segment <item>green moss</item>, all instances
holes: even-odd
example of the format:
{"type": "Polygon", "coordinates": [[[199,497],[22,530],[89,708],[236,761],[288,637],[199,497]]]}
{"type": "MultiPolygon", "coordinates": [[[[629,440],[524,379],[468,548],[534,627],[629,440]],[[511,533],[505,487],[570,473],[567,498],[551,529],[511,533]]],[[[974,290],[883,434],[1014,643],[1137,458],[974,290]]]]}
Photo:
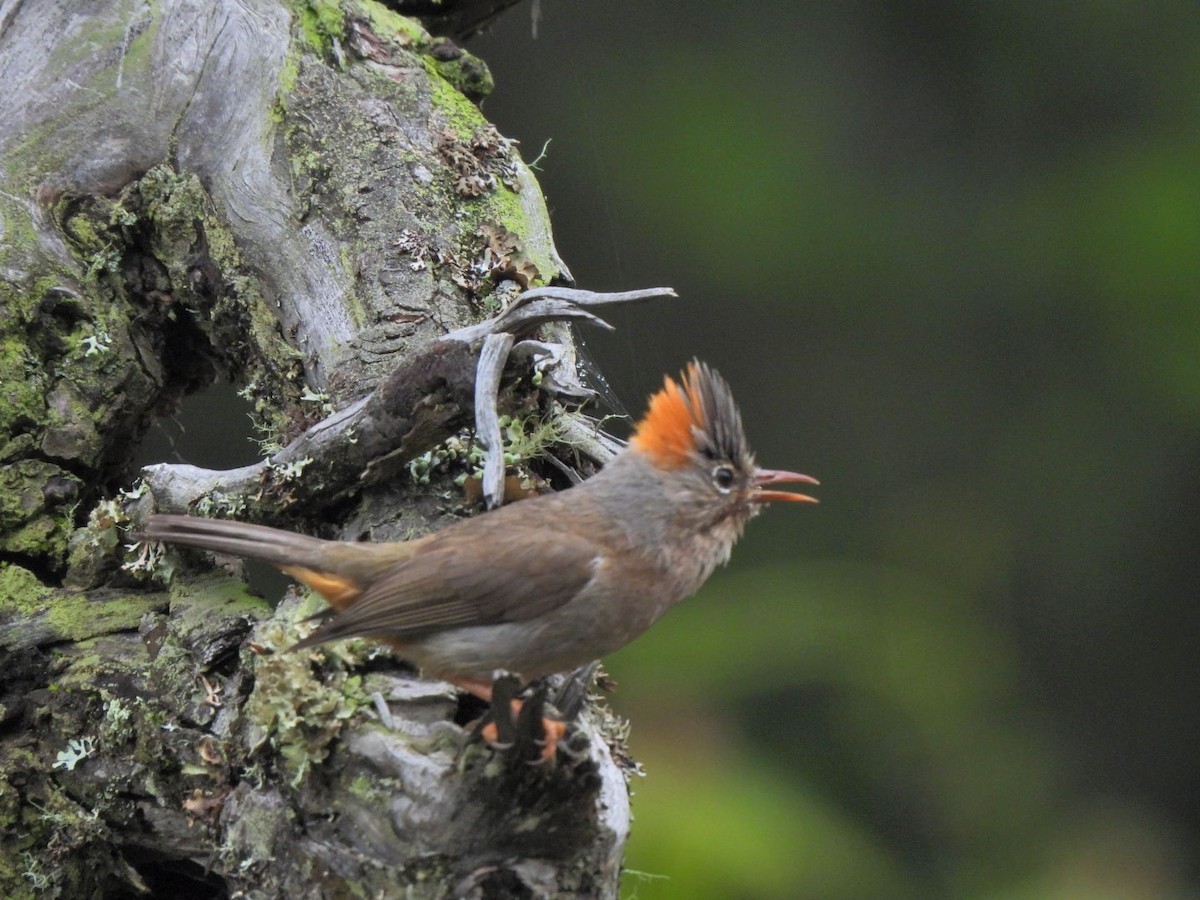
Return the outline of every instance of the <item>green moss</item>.
{"type": "Polygon", "coordinates": [[[104,819],[97,810],[78,803],[60,788],[50,786],[41,791],[38,804],[23,816],[23,825],[33,839],[29,844],[29,848],[53,846],[57,852],[51,855],[30,853],[22,857],[30,874],[44,877],[29,879],[39,887],[34,893],[40,897],[80,897],[94,895],[83,886],[95,882],[98,872],[108,871],[108,861],[97,857],[91,850],[103,852],[102,847],[112,836],[104,819]],[[45,865],[45,858],[56,859],[56,865],[45,865]]]}
{"type": "Polygon", "coordinates": [[[345,31],[345,14],[337,0],[305,0],[298,5],[297,13],[301,36],[307,45],[319,54],[323,56],[329,53],[335,40],[339,41],[343,39],[345,31]]]}
{"type": "MultiPolygon", "coordinates": [[[[529,241],[528,236],[532,231],[527,200],[543,211],[542,222],[549,221],[541,195],[536,193],[525,199],[502,185],[496,191],[481,200],[480,223],[493,222],[520,237],[520,252],[525,255],[537,270],[537,277],[531,281],[531,286],[548,284],[559,272],[558,265],[551,253],[552,245],[549,241],[529,241]]],[[[537,185],[530,184],[525,186],[523,193],[538,192],[537,185]]]]}
{"type": "Polygon", "coordinates": [[[477,130],[489,123],[476,105],[453,84],[444,78],[433,60],[428,57],[419,57],[428,75],[432,106],[461,139],[468,141],[477,130]]]}
{"type": "MultiPolygon", "coordinates": [[[[532,232],[530,216],[535,216],[545,223],[550,219],[531,172],[518,164],[517,171],[522,184],[520,191],[513,190],[499,178],[495,178],[495,187],[477,198],[468,199],[455,195],[448,200],[463,223],[462,234],[473,234],[487,223],[500,226],[520,239],[521,249],[535,266],[540,276],[535,283],[546,283],[559,272],[550,252],[550,242],[544,241],[535,246],[525,238],[532,232]]],[[[432,105],[436,113],[462,142],[469,145],[489,124],[476,105],[451,81],[446,78],[440,64],[428,57],[421,57],[428,75],[432,105]]],[[[514,145],[506,150],[515,157],[518,152],[514,145]]]]}
{"type": "Polygon", "coordinates": [[[18,565],[3,563],[0,567],[0,609],[12,610],[21,617],[49,626],[60,641],[82,642],[100,635],[136,630],[141,619],[146,613],[162,607],[165,599],[161,594],[132,593],[128,594],[108,593],[91,595],[52,588],[42,584],[35,574],[18,565]]]}
{"type": "Polygon", "coordinates": [[[60,560],[65,557],[72,526],[70,506],[51,507],[47,494],[47,487],[65,490],[72,484],[78,491],[83,483],[69,472],[54,464],[34,459],[25,459],[0,467],[0,533],[4,538],[5,549],[12,553],[30,556],[45,556],[60,560]]]}
{"type": "Polygon", "coordinates": [[[480,102],[493,92],[495,84],[490,70],[482,60],[464,51],[461,56],[451,60],[433,59],[433,66],[438,75],[475,104],[480,102]]]}
{"type": "Polygon", "coordinates": [[[159,594],[130,594],[103,598],[81,594],[74,595],[58,593],[49,610],[49,622],[64,639],[77,642],[101,635],[124,631],[135,631],[143,616],[160,608],[164,598],[159,594]]]}
{"type": "MultiPolygon", "coordinates": [[[[102,449],[100,434],[88,395],[103,396],[102,389],[90,384],[85,386],[67,378],[61,378],[47,397],[48,405],[45,417],[45,431],[40,447],[46,454],[61,459],[75,461],[92,468],[98,463],[102,449]]],[[[82,376],[81,367],[73,367],[72,376],[82,376]]]]}
{"type": "Polygon", "coordinates": [[[63,672],[50,686],[50,690],[61,696],[67,696],[75,693],[90,694],[96,681],[111,672],[112,660],[105,654],[96,650],[94,642],[86,641],[72,647],[64,646],[60,661],[66,666],[63,672]]]}
{"type": "Polygon", "coordinates": [[[86,267],[85,275],[89,279],[95,279],[106,273],[115,273],[119,270],[124,248],[129,241],[129,230],[137,221],[137,215],[125,204],[129,194],[127,190],[116,200],[98,196],[89,196],[83,199],[63,194],[55,208],[56,219],[78,258],[86,267]]]}
{"type": "Polygon", "coordinates": [[[373,0],[354,0],[353,5],[356,10],[367,18],[373,30],[385,37],[398,38],[402,44],[420,45],[429,42],[430,36],[419,21],[405,16],[373,0]]]}
{"type": "Polygon", "coordinates": [[[47,611],[56,595],[55,590],[42,584],[34,573],[20,566],[6,563],[0,563],[0,608],[13,611],[24,617],[32,616],[47,611]]]}
{"type": "MultiPolygon", "coordinates": [[[[3,240],[6,256],[13,262],[33,259],[38,244],[36,231],[30,206],[0,192],[0,233],[4,236],[3,240]]],[[[0,297],[7,301],[11,299],[8,295],[8,288],[13,283],[5,279],[0,279],[0,297]]],[[[15,159],[9,164],[12,168],[8,181],[16,184],[19,162],[15,159]]],[[[12,270],[9,270],[8,275],[12,276],[12,270]]],[[[11,312],[12,307],[6,309],[11,312]]]]}
{"type": "Polygon", "coordinates": [[[6,550],[25,557],[47,556],[60,560],[66,549],[66,535],[69,523],[62,519],[47,515],[36,515],[19,527],[7,532],[1,532],[6,550]]]}
{"type": "Polygon", "coordinates": [[[309,0],[308,6],[315,12],[318,26],[322,33],[331,37],[340,37],[344,34],[345,26],[345,16],[340,3],[335,0],[309,0]]]}
{"type": "Polygon", "coordinates": [[[373,780],[363,775],[358,775],[346,786],[347,791],[353,796],[361,800],[370,801],[377,798],[377,791],[373,780]]]}
{"type": "Polygon", "coordinates": [[[186,637],[209,626],[213,619],[240,616],[260,619],[271,615],[271,606],[266,600],[251,593],[243,581],[223,575],[215,574],[209,577],[197,579],[175,579],[169,589],[172,628],[182,636],[186,637]]]}
{"type": "MultiPolygon", "coordinates": [[[[153,224],[153,237],[152,248],[157,258],[165,260],[177,260],[190,254],[200,238],[202,230],[211,248],[213,240],[220,241],[220,234],[208,235],[208,229],[214,217],[212,201],[195,175],[190,173],[180,173],[166,165],[159,165],[148,171],[139,182],[138,191],[146,219],[153,224]]],[[[224,245],[214,250],[214,256],[221,258],[228,257],[229,247],[224,245]]],[[[173,281],[178,281],[180,272],[172,272],[173,281]]]]}
{"type": "Polygon", "coordinates": [[[123,46],[121,65],[124,80],[138,77],[140,73],[148,71],[154,60],[154,50],[163,16],[163,10],[158,3],[147,3],[146,28],[139,33],[136,33],[132,40],[128,40],[129,30],[122,35],[121,42],[114,46],[123,46]]]}
{"type": "Polygon", "coordinates": [[[428,70],[437,75],[463,94],[476,102],[490,94],[494,87],[494,82],[487,66],[481,59],[461,49],[453,59],[439,59],[431,54],[431,50],[439,44],[416,19],[408,18],[372,0],[356,0],[351,5],[368,20],[373,30],[383,38],[393,40],[420,53],[428,70]]]}
{"type": "MultiPolygon", "coordinates": [[[[165,266],[176,301],[193,310],[211,307],[210,316],[198,318],[212,330],[212,343],[225,349],[227,356],[238,362],[249,360],[255,366],[263,363],[272,368],[244,373],[248,379],[271,384],[276,394],[291,385],[296,351],[282,340],[277,322],[256,279],[247,275],[232,229],[217,214],[211,199],[196,175],[177,172],[165,164],[148,171],[137,186],[150,232],[150,251],[165,266]],[[221,291],[214,306],[207,295],[193,293],[189,273],[200,247],[206,253],[230,290],[221,291]]],[[[274,404],[271,427],[277,432],[287,426],[285,404],[274,404]]]]}
{"type": "MultiPolygon", "coordinates": [[[[68,147],[78,146],[62,139],[60,131],[61,123],[53,116],[48,116],[42,121],[27,125],[16,143],[6,150],[7,182],[13,184],[36,184],[48,172],[60,171],[68,155],[68,147]]],[[[26,249],[32,249],[36,242],[36,232],[30,217],[32,209],[24,204],[13,203],[6,204],[10,212],[5,221],[19,223],[20,245],[26,249]],[[33,238],[34,244],[25,239],[25,233],[33,238]]],[[[7,243],[10,237],[6,231],[5,238],[7,243]]]]}
{"type": "Polygon", "coordinates": [[[74,244],[76,249],[84,254],[94,254],[103,250],[107,250],[110,245],[107,227],[98,221],[92,216],[80,211],[76,211],[66,216],[61,223],[62,228],[74,244]]]}
{"type": "Polygon", "coordinates": [[[281,124],[285,121],[289,95],[293,92],[299,77],[300,65],[298,55],[293,49],[286,56],[279,71],[277,95],[269,113],[271,121],[277,125],[281,124]]]}
{"type": "MultiPolygon", "coordinates": [[[[61,283],[56,274],[47,274],[34,279],[19,282],[0,278],[0,336],[20,335],[23,329],[34,317],[38,304],[61,283]]],[[[27,236],[6,231],[4,235],[6,249],[13,250],[16,241],[27,236]]],[[[24,215],[19,218],[29,228],[27,237],[31,241],[36,240],[32,227],[32,220],[24,215]]],[[[4,198],[0,194],[0,209],[4,208],[4,198]]],[[[5,229],[9,226],[11,220],[5,219],[5,229]]],[[[26,211],[21,207],[21,213],[26,211]]]]}
{"type": "Polygon", "coordinates": [[[38,858],[30,849],[46,839],[44,822],[35,818],[25,799],[23,791],[14,786],[14,782],[24,785],[30,772],[38,770],[40,764],[35,754],[30,750],[8,741],[0,745],[0,896],[7,898],[28,898],[52,896],[46,890],[50,885],[50,879],[38,858]]]}
{"type": "Polygon", "coordinates": [[[41,870],[40,863],[31,854],[23,855],[6,853],[0,853],[0,895],[13,900],[35,900],[49,896],[44,892],[48,882],[47,877],[41,870]]]}

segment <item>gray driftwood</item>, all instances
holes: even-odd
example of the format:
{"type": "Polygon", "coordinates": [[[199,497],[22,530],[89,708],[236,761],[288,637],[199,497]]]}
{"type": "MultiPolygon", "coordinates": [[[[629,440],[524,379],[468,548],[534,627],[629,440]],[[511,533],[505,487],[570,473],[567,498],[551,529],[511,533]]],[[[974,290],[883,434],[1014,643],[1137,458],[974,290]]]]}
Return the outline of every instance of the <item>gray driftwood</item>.
{"type": "MultiPolygon", "coordinates": [[[[412,464],[479,418],[493,446],[500,439],[493,403],[509,415],[556,417],[552,467],[574,477],[612,451],[612,440],[558,404],[579,394],[566,320],[593,321],[597,304],[670,294],[664,290],[603,298],[575,291],[553,245],[543,198],[515,147],[488,125],[474,104],[492,87],[486,66],[450,42],[368,0],[95,0],[6,0],[0,4],[0,695],[0,897],[174,895],[272,897],[615,896],[629,813],[618,726],[593,705],[584,705],[567,762],[539,768],[468,742],[461,723],[475,714],[445,685],[424,681],[369,645],[351,642],[314,653],[281,653],[310,604],[290,592],[278,609],[248,593],[239,574],[146,547],[127,549],[121,531],[149,506],[253,517],[332,536],[394,538],[428,530],[455,513],[453,472],[413,480],[412,464]],[[149,468],[141,482],[129,464],[132,446],[154,419],[220,375],[240,383],[270,448],[263,462],[229,473],[166,465],[149,468]]],[[[448,3],[444,33],[466,33],[501,4],[448,3]]],[[[417,4],[431,28],[439,6],[417,4]]],[[[484,491],[499,498],[494,467],[484,491]]]]}

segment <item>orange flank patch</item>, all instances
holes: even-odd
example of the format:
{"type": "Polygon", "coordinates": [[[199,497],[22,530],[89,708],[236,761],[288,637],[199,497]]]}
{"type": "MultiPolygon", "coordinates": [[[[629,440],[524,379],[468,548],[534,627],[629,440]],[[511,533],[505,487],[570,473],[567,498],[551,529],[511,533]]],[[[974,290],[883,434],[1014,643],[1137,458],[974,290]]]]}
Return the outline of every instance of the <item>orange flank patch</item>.
{"type": "Polygon", "coordinates": [[[684,388],[668,375],[664,380],[664,387],[650,398],[647,411],[636,427],[631,442],[637,449],[648,454],[659,464],[668,468],[679,468],[689,463],[689,454],[695,445],[692,428],[705,426],[703,408],[696,387],[696,366],[692,363],[683,374],[684,388]]]}
{"type": "Polygon", "coordinates": [[[342,610],[348,607],[362,593],[359,585],[347,578],[331,573],[321,572],[301,566],[280,566],[281,571],[297,579],[319,594],[335,609],[342,610]]]}

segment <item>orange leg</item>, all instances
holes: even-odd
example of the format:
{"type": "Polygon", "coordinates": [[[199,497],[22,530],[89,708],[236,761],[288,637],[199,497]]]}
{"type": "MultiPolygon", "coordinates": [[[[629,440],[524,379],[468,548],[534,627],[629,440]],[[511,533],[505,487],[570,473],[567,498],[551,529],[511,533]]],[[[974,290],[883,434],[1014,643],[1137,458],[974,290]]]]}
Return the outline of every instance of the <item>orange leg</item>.
{"type": "MultiPolygon", "coordinates": [[[[556,754],[558,742],[566,735],[566,723],[547,717],[542,717],[543,744],[541,754],[543,762],[553,760],[556,754]]],[[[492,684],[484,681],[466,678],[453,678],[448,680],[457,687],[491,704],[493,703],[493,691],[492,684]]],[[[480,733],[484,740],[493,745],[499,743],[499,728],[492,722],[484,726],[480,733]]],[[[522,700],[514,699],[511,703],[511,714],[515,722],[523,706],[522,700]]]]}

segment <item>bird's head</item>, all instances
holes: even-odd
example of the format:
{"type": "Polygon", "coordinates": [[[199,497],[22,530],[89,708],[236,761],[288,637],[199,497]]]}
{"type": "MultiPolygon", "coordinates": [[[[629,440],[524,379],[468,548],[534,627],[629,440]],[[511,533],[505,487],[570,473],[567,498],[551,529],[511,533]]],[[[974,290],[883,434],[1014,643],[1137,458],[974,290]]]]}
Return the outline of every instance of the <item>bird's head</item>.
{"type": "Polygon", "coordinates": [[[808,495],[775,489],[777,485],[793,483],[818,484],[812,477],[794,472],[759,468],[745,437],[740,412],[728,385],[718,373],[700,361],[692,361],[681,374],[679,382],[667,375],[662,388],[650,398],[648,410],[636,426],[629,448],[661,474],[670,491],[669,499],[683,513],[708,528],[728,521],[739,534],[745,522],[771,501],[818,502],[808,495]]]}

